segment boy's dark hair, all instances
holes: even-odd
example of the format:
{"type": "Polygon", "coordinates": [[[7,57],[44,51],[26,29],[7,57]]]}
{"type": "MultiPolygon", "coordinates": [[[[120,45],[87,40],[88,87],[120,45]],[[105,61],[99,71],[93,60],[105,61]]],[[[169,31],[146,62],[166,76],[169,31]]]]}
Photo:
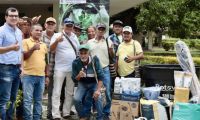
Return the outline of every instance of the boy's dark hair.
{"type": "Polygon", "coordinates": [[[8,12],[10,11],[13,12],[17,12],[15,11],[19,12],[18,11],[17,9],[13,7],[10,7],[6,9],[5,16],[8,16],[8,12]]]}

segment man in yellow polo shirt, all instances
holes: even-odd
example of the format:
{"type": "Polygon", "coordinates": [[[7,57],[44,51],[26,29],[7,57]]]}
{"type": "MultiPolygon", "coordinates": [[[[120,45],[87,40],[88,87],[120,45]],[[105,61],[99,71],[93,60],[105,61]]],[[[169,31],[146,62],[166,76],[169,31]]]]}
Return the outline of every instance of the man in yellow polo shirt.
{"type": "Polygon", "coordinates": [[[45,61],[47,52],[48,52],[46,44],[40,41],[40,38],[42,34],[42,27],[40,24],[36,24],[31,27],[31,37],[27,39],[23,40],[23,44],[24,64],[24,76],[22,77],[23,87],[23,94],[24,100],[23,98],[24,106],[24,114],[23,116],[24,120],[39,120],[41,119],[42,109],[42,97],[45,85],[45,73],[46,61],[45,61]],[[33,112],[31,111],[31,107],[33,101],[33,112]],[[33,114],[33,115],[31,114],[32,112],[33,114]]]}
{"type": "Polygon", "coordinates": [[[135,66],[135,60],[143,59],[143,51],[141,46],[139,42],[135,40],[132,39],[133,34],[132,33],[132,28],[129,26],[125,26],[123,29],[123,42],[119,45],[118,50],[116,54],[117,58],[117,64],[118,72],[119,76],[128,77],[135,77],[135,69],[134,64],[135,66]]]}

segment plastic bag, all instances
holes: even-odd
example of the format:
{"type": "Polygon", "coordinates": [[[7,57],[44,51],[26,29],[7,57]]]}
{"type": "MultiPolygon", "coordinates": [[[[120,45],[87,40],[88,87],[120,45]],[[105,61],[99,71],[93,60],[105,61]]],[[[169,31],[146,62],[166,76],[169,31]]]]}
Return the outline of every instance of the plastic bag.
{"type": "Polygon", "coordinates": [[[157,100],[160,94],[161,88],[159,87],[145,87],[147,88],[143,88],[144,97],[148,100],[157,100]]]}

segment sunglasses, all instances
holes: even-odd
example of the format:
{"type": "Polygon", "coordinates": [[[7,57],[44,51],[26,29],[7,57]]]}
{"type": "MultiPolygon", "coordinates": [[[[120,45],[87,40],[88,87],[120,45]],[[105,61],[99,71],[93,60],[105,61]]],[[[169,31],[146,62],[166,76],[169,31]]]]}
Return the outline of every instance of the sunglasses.
{"type": "Polygon", "coordinates": [[[73,27],[73,24],[67,24],[64,26],[69,27],[73,27]]]}
{"type": "Polygon", "coordinates": [[[102,27],[98,28],[99,31],[105,31],[106,29],[102,27]]]}
{"type": "Polygon", "coordinates": [[[14,17],[17,18],[20,16],[18,15],[8,15],[9,17],[14,18],[14,17]]]}

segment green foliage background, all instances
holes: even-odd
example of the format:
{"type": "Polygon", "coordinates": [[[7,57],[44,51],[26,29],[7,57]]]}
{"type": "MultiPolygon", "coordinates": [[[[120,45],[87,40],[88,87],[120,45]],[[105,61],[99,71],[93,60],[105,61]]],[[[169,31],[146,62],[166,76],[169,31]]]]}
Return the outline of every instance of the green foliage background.
{"type": "Polygon", "coordinates": [[[146,29],[146,30],[150,31],[154,31],[158,27],[162,28],[163,30],[167,30],[169,35],[173,37],[184,38],[199,38],[200,36],[200,0],[150,0],[140,6],[140,12],[136,18],[137,20],[136,22],[139,29],[142,30],[146,29]]]}

